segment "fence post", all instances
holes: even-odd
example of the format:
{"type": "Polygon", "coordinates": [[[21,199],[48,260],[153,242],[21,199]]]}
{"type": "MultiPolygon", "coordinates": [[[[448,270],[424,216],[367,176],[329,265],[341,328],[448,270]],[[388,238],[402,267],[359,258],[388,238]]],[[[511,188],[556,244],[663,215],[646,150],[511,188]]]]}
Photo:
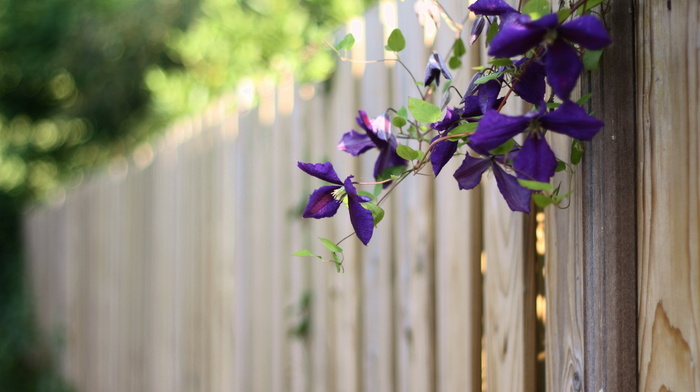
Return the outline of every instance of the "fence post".
{"type": "Polygon", "coordinates": [[[582,85],[594,95],[591,109],[606,125],[592,142],[585,144],[587,152],[583,162],[582,213],[580,221],[583,228],[583,252],[584,340],[585,344],[584,367],[586,391],[637,391],[637,346],[636,321],[637,313],[636,234],[635,83],[635,54],[633,1],[611,0],[604,19],[614,43],[602,55],[599,69],[585,76],[582,85]]]}

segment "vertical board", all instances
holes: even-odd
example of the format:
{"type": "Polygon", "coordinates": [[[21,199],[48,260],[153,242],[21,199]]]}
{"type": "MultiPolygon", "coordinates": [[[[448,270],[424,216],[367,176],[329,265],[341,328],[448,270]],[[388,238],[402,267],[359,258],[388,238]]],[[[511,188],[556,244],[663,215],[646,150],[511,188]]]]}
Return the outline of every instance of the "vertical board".
{"type": "MultiPolygon", "coordinates": [[[[480,190],[461,191],[453,175],[461,163],[461,157],[455,157],[444,167],[435,181],[435,226],[437,234],[435,238],[436,334],[436,378],[438,391],[481,391],[482,285],[480,262],[482,247],[482,219],[480,190]]],[[[458,35],[444,24],[438,32],[436,49],[447,62],[448,53],[458,36],[465,40],[471,28],[472,19],[466,20],[461,19],[469,13],[466,1],[449,1],[442,4],[448,14],[459,23],[465,22],[462,33],[458,35]]],[[[467,49],[467,55],[461,58],[464,65],[459,73],[453,70],[453,85],[462,92],[470,80],[474,67],[480,65],[480,49],[478,44],[467,49]]],[[[459,97],[453,92],[449,107],[458,105],[459,97]]]]}
{"type": "MultiPolygon", "coordinates": [[[[394,226],[401,229],[395,232],[395,302],[396,370],[396,391],[427,391],[434,390],[436,385],[435,362],[435,341],[434,232],[433,209],[433,179],[410,175],[400,186],[392,196],[394,200],[394,226]]],[[[418,26],[412,3],[402,2],[397,4],[399,28],[403,31],[407,42],[415,44],[402,53],[402,61],[411,72],[420,78],[427,64],[429,51],[418,43],[425,41],[424,29],[418,26]]],[[[415,87],[414,82],[406,71],[397,67],[394,73],[394,104],[398,107],[407,105],[406,96],[418,97],[418,91],[415,87]]],[[[427,21],[426,27],[433,22],[427,21]]]]}
{"type": "MultiPolygon", "coordinates": [[[[392,360],[392,322],[391,305],[392,301],[391,282],[391,247],[384,245],[391,242],[391,232],[390,219],[376,226],[369,247],[361,246],[362,270],[362,351],[363,391],[379,390],[388,391],[393,389],[392,360]]],[[[386,62],[367,64],[360,82],[359,96],[360,100],[359,109],[366,111],[371,120],[384,113],[389,105],[388,99],[390,95],[386,62]]],[[[391,12],[393,4],[385,2],[365,12],[365,29],[364,34],[366,50],[365,58],[370,61],[385,58],[384,47],[386,43],[385,29],[380,20],[382,12],[391,12]]],[[[377,150],[373,149],[354,159],[360,164],[361,168],[356,179],[359,181],[370,182],[376,181],[373,176],[377,150]]],[[[339,127],[333,131],[338,138],[351,127],[361,132],[356,122],[354,122],[345,127],[339,127]]],[[[392,212],[389,200],[381,205],[385,210],[385,216],[391,216],[392,212]]],[[[375,186],[358,186],[358,189],[372,192],[375,186]]],[[[342,154],[348,156],[343,152],[337,152],[336,156],[342,154]]]]}
{"type": "MultiPolygon", "coordinates": [[[[581,170],[572,178],[565,174],[555,176],[555,183],[561,182],[561,189],[575,191],[570,197],[568,207],[563,209],[553,206],[545,209],[546,250],[545,274],[546,286],[546,368],[546,386],[548,391],[585,391],[583,372],[584,368],[583,323],[583,281],[582,228],[578,218],[581,212],[581,170]]],[[[562,135],[550,135],[550,145],[557,156],[568,162],[571,139],[562,135]]]]}
{"type": "Polygon", "coordinates": [[[587,390],[598,391],[635,390],[637,383],[637,337],[633,332],[637,326],[636,235],[635,183],[636,179],[635,144],[635,106],[634,37],[633,10],[629,2],[611,1],[605,15],[605,21],[614,42],[602,55],[598,70],[585,75],[582,82],[583,91],[595,94],[589,109],[606,124],[590,143],[585,143],[586,155],[580,168],[583,182],[581,223],[583,227],[584,305],[584,376],[587,390]]]}
{"type": "Polygon", "coordinates": [[[637,224],[638,229],[639,317],[638,323],[639,377],[639,391],[691,391],[700,389],[700,287],[700,161],[698,157],[700,120],[698,116],[700,80],[700,7],[696,1],[670,0],[666,2],[638,2],[636,39],[637,59],[637,96],[638,208],[637,224]]]}

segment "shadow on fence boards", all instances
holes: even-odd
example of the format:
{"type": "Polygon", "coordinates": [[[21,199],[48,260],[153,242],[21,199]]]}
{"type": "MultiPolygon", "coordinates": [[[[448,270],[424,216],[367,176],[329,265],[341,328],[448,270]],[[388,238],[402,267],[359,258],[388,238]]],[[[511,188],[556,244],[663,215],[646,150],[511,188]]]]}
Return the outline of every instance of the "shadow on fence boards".
{"type": "MultiPolygon", "coordinates": [[[[295,86],[292,80],[263,90],[260,107],[245,113],[233,109],[225,99],[204,116],[172,128],[161,140],[138,148],[129,159],[114,164],[51,205],[38,206],[27,213],[25,229],[29,268],[39,324],[64,375],[81,391],[543,391],[700,391],[700,111],[700,10],[696,0],[640,1],[611,0],[605,19],[615,43],[604,55],[600,70],[587,75],[581,90],[596,92],[591,109],[608,124],[588,147],[583,166],[571,181],[574,192],[568,209],[548,209],[530,216],[508,212],[492,180],[471,192],[459,191],[448,167],[439,178],[412,176],[391,196],[370,248],[353,239],[343,242],[345,274],[337,274],[333,265],[290,256],[300,248],[316,249],[319,236],[337,240],[351,232],[349,221],[303,221],[298,217],[310,191],[319,185],[296,168],[296,161],[323,162],[332,155],[338,172],[371,178],[372,166],[335,151],[341,134],[353,127],[358,108],[374,117],[416,91],[408,75],[394,63],[342,63],[326,85],[295,86]]],[[[358,60],[388,57],[382,48],[389,32],[398,25],[411,43],[426,40],[426,48],[409,48],[402,59],[414,74],[421,74],[431,49],[446,52],[455,36],[445,28],[419,27],[411,2],[383,2],[346,26],[359,39],[351,54],[358,60]]],[[[467,2],[454,0],[443,4],[453,15],[465,14],[467,2]]],[[[470,66],[481,64],[484,49],[474,46],[467,51],[470,66]]],[[[455,85],[463,88],[472,75],[457,75],[455,85]]],[[[567,152],[568,141],[555,139],[554,147],[567,152]]],[[[510,114],[526,109],[512,106],[510,114]]]]}

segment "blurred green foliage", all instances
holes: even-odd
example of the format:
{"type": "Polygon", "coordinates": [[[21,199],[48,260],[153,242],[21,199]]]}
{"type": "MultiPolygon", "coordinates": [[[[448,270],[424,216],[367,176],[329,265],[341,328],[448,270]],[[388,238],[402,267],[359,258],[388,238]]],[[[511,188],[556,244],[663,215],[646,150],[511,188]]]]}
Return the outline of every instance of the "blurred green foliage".
{"type": "Polygon", "coordinates": [[[22,209],[80,172],[106,162],[111,157],[125,153],[182,116],[196,114],[219,95],[234,90],[241,81],[273,80],[280,73],[292,73],[301,81],[323,80],[332,72],[336,60],[325,48],[324,40],[339,23],[360,12],[372,1],[309,0],[0,0],[0,391],[67,391],[53,371],[49,354],[37,341],[31,314],[31,298],[24,284],[20,230],[22,209]]]}

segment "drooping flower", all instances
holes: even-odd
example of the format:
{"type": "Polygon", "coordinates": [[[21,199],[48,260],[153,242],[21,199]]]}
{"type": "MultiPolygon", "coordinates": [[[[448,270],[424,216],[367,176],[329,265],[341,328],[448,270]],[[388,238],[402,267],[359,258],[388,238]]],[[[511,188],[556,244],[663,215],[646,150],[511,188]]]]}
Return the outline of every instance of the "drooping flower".
{"type": "Polygon", "coordinates": [[[517,13],[517,11],[503,0],[478,0],[468,7],[468,9],[477,15],[498,16],[511,13],[517,13]]]}
{"type": "Polygon", "coordinates": [[[440,55],[438,53],[434,53],[429,57],[429,61],[425,71],[424,86],[429,86],[434,80],[437,87],[440,83],[440,75],[442,74],[446,79],[451,80],[452,76],[440,55]]]}
{"type": "MultiPolygon", "coordinates": [[[[474,85],[468,88],[468,92],[476,95],[465,95],[461,102],[464,106],[457,108],[447,108],[444,118],[440,121],[431,124],[431,128],[438,131],[438,135],[433,138],[431,144],[438,139],[447,135],[463,121],[470,122],[475,122],[477,117],[481,116],[485,110],[495,109],[499,106],[502,100],[498,98],[501,88],[502,79],[495,80],[491,80],[483,84],[474,85]]],[[[438,142],[434,146],[430,155],[431,164],[436,177],[445,165],[450,161],[457,149],[458,145],[458,141],[453,141],[448,139],[438,142]]]]}
{"type": "Polygon", "coordinates": [[[359,195],[351,180],[353,176],[349,176],[342,182],[330,162],[313,164],[309,163],[298,162],[298,167],[308,174],[335,185],[323,186],[317,189],[310,195],[308,204],[301,215],[305,218],[312,218],[319,219],[334,216],[345,198],[347,198],[351,223],[357,236],[363,244],[367,245],[373,235],[374,221],[371,211],[363,207],[361,203],[368,202],[371,198],[359,195]]]}
{"type": "Polygon", "coordinates": [[[514,64],[522,71],[517,76],[517,82],[514,84],[513,91],[525,101],[536,105],[543,101],[546,90],[545,77],[545,67],[538,59],[522,58],[514,64]]]}
{"type": "Polygon", "coordinates": [[[480,183],[483,173],[489,168],[491,168],[497,183],[497,187],[512,211],[518,211],[528,213],[530,212],[530,201],[532,192],[519,184],[517,178],[507,173],[501,166],[499,162],[503,160],[503,156],[494,156],[485,151],[481,151],[483,158],[477,158],[466,154],[465,158],[463,162],[454,174],[454,177],[457,181],[460,189],[470,190],[474,188],[480,183]]]}
{"type": "Polygon", "coordinates": [[[568,100],[551,113],[545,113],[545,104],[541,103],[538,110],[530,112],[522,116],[506,116],[494,110],[488,111],[480,121],[475,133],[470,137],[470,141],[476,148],[486,151],[494,149],[520,133],[525,132],[526,136],[522,148],[513,162],[513,166],[519,178],[543,182],[547,182],[554,173],[556,166],[556,159],[544,137],[546,130],[564,134],[576,139],[585,140],[591,140],[604,124],[599,120],[587,114],[583,108],[568,100]]]}
{"type": "Polygon", "coordinates": [[[341,140],[337,146],[339,150],[345,151],[354,156],[358,156],[372,148],[378,148],[380,152],[374,167],[374,177],[379,180],[380,174],[390,167],[399,166],[406,166],[407,162],[396,153],[396,149],[398,145],[395,135],[391,131],[391,126],[389,120],[385,115],[381,115],[370,121],[365,111],[360,110],[356,120],[358,124],[366,133],[361,133],[351,130],[343,135],[341,140]]]}
{"type": "Polygon", "coordinates": [[[557,96],[564,100],[568,98],[583,68],[582,62],[576,49],[572,44],[591,50],[599,50],[610,44],[611,40],[602,23],[595,17],[591,15],[584,15],[564,24],[560,25],[557,14],[553,13],[544,16],[539,19],[533,20],[527,15],[519,14],[507,23],[503,25],[491,42],[488,55],[498,57],[511,57],[523,54],[534,47],[543,45],[547,48],[543,55],[543,60],[548,82],[557,96]]]}

